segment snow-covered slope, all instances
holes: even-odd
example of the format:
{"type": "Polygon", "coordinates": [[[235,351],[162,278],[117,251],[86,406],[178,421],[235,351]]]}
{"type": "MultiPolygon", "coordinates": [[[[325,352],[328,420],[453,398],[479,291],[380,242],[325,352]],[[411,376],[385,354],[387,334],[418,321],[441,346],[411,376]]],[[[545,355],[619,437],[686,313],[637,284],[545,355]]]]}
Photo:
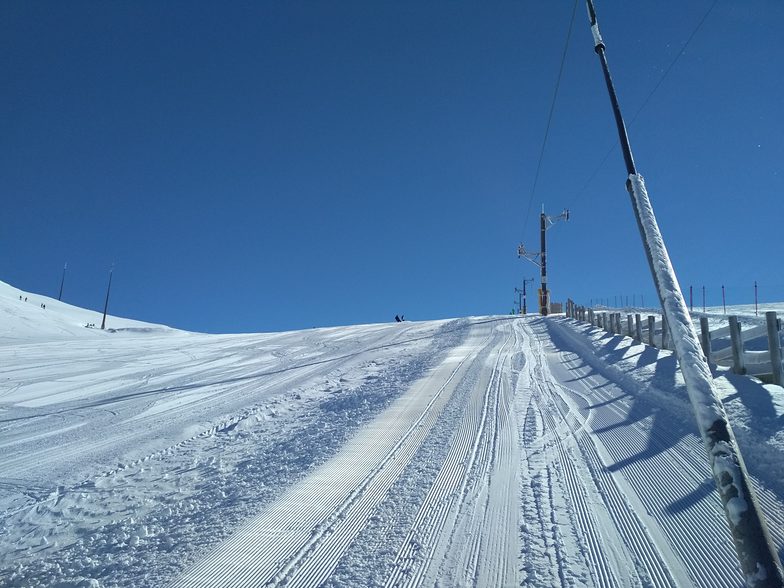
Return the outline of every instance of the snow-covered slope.
{"type": "MultiPolygon", "coordinates": [[[[18,343],[107,336],[107,332],[101,332],[102,313],[79,308],[46,296],[29,293],[18,289],[0,280],[0,343],[18,343]]],[[[172,331],[169,327],[108,315],[106,328],[112,330],[116,329],[159,332],[172,331]]]]}
{"type": "MultiPolygon", "coordinates": [[[[13,337],[0,336],[0,585],[17,586],[462,586],[740,586],[741,579],[724,519],[672,355],[559,317],[483,317],[416,323],[368,325],[271,334],[203,335],[155,327],[106,334],[84,328],[80,309],[64,309],[56,319],[10,293],[0,299],[0,313],[18,318],[13,337]]],[[[721,372],[719,384],[730,411],[779,549],[784,548],[784,390],[721,372]]]]}

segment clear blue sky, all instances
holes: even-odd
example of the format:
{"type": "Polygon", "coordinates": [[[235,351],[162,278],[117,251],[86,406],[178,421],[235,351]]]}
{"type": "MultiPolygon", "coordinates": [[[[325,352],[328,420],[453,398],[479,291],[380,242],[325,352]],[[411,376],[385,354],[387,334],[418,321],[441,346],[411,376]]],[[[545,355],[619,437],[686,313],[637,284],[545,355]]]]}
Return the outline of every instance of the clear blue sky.
{"type": "MultiPolygon", "coordinates": [[[[551,2],[45,2],[8,0],[0,5],[1,145],[0,279],[23,289],[56,296],[63,264],[69,262],[63,300],[100,310],[110,264],[116,262],[111,312],[124,316],[205,332],[266,331],[391,320],[397,312],[416,320],[509,311],[522,276],[534,277],[538,269],[515,256],[519,241],[538,250],[538,217],[525,217],[572,6],[571,0],[551,2]]],[[[722,282],[732,303],[751,302],[756,278],[762,300],[784,300],[782,265],[784,105],[784,4],[778,0],[720,1],[629,132],[682,286],[708,287],[708,304],[719,304],[722,282]]],[[[584,7],[580,3],[532,213],[572,208],[572,220],[549,231],[550,282],[554,300],[644,296],[649,305],[655,296],[626,191],[622,158],[616,150],[585,189],[581,189],[617,138],[584,7]]],[[[597,0],[596,6],[623,112],[631,120],[713,1],[622,2],[597,0]]]]}

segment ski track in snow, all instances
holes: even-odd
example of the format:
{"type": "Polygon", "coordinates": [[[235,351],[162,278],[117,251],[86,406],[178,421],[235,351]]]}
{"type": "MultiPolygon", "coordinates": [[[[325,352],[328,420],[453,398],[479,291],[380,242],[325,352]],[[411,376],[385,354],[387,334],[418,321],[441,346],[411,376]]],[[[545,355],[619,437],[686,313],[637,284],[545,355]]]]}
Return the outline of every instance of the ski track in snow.
{"type": "MultiPolygon", "coordinates": [[[[702,444],[681,402],[667,402],[666,391],[639,385],[592,354],[586,332],[560,318],[491,318],[369,326],[272,335],[210,336],[187,334],[105,341],[0,348],[7,361],[0,390],[0,504],[3,510],[0,544],[0,583],[15,586],[79,585],[93,579],[100,585],[170,586],[185,588],[220,586],[571,586],[575,587],[660,586],[739,587],[742,583],[721,506],[714,493],[702,444]]],[[[784,518],[781,497],[757,484],[776,545],[784,546],[784,518]]],[[[657,374],[658,387],[668,374],[657,374]]]]}
{"type": "MultiPolygon", "coordinates": [[[[441,350],[463,337],[462,322],[442,324],[369,327],[350,330],[331,330],[293,335],[246,337],[206,338],[217,358],[211,358],[196,341],[194,352],[214,364],[245,364],[244,374],[235,368],[208,371],[198,362],[171,386],[151,387],[145,377],[140,384],[154,392],[105,394],[98,400],[81,392],[81,398],[40,408],[41,415],[29,415],[30,408],[0,413],[2,440],[10,439],[4,451],[0,494],[5,532],[0,540],[2,577],[19,578],[20,585],[49,585],[52,578],[101,576],[120,586],[129,574],[140,573],[153,586],[215,542],[317,463],[332,454],[349,435],[422,373],[441,350]],[[71,440],[61,431],[50,431],[51,413],[60,421],[76,420],[75,430],[84,434],[71,440]],[[266,358],[269,349],[281,349],[271,370],[240,358],[256,355],[266,358]],[[96,461],[99,474],[81,478],[89,459],[96,461]],[[200,389],[200,395],[174,405],[170,399],[200,389]],[[287,352],[286,338],[300,343],[287,352]],[[167,411],[155,410],[157,401],[167,404],[167,411]],[[59,480],[54,488],[45,483],[50,476],[59,480]],[[118,408],[115,414],[101,409],[108,404],[118,408]],[[133,456],[118,462],[111,458],[122,454],[133,456]],[[201,529],[214,525],[208,535],[201,529]],[[29,431],[37,425],[40,435],[29,431]]],[[[123,359],[132,363],[137,350],[129,349],[123,359]]],[[[173,363],[171,371],[180,375],[186,367],[173,363]]],[[[40,365],[35,357],[33,371],[40,365]]]]}

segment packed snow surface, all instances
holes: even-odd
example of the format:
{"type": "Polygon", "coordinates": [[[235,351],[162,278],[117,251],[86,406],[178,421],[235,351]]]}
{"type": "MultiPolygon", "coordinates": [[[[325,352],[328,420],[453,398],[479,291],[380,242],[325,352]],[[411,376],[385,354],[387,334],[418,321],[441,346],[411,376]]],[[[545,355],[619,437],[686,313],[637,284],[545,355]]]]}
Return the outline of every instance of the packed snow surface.
{"type": "MultiPolygon", "coordinates": [[[[742,578],[681,377],[672,355],[561,317],[487,317],[332,328],[273,334],[203,335],[109,317],[110,332],[92,328],[96,314],[0,285],[0,586],[470,586],[741,586],[742,578]]],[[[784,390],[720,370],[714,374],[778,549],[784,548],[784,390]]]]}

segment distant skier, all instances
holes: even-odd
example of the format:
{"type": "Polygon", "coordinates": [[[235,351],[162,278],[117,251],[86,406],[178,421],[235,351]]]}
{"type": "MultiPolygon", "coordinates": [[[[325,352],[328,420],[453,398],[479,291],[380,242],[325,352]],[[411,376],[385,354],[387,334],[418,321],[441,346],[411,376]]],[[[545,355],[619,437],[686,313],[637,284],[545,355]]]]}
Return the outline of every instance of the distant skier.
{"type": "Polygon", "coordinates": [[[399,315],[395,315],[395,321],[398,322],[402,322],[402,321],[399,315]]]}

